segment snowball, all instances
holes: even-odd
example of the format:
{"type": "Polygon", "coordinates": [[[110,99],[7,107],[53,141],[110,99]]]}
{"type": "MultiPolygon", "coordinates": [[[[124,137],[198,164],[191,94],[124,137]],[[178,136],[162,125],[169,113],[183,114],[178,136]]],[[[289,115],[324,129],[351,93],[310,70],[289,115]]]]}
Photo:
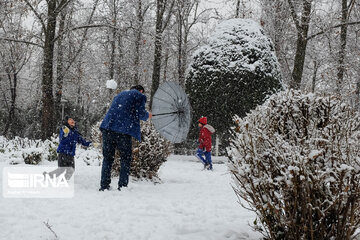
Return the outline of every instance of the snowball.
{"type": "Polygon", "coordinates": [[[106,88],[115,90],[117,87],[117,85],[116,80],[115,82],[112,78],[111,80],[107,80],[106,83],[106,88]]]}

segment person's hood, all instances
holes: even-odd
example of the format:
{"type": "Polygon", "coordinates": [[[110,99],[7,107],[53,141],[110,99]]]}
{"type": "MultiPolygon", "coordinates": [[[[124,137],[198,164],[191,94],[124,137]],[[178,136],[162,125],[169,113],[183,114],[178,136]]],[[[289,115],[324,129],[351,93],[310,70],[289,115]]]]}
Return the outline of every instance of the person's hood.
{"type": "Polygon", "coordinates": [[[214,127],[210,126],[212,125],[207,124],[203,127],[206,128],[213,134],[215,131],[214,127]]]}

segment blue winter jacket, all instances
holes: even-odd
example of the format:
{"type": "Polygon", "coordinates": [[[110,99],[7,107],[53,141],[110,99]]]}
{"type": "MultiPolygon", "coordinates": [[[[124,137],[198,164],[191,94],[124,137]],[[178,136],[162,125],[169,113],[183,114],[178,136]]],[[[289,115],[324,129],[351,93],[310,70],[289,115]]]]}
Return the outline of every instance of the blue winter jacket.
{"type": "Polygon", "coordinates": [[[149,113],[145,110],[146,96],[137,90],[136,89],[124,91],[115,96],[111,105],[105,117],[100,126],[100,129],[105,129],[120,133],[127,134],[141,141],[140,120],[146,121],[149,117],[149,113]]]}
{"type": "Polygon", "coordinates": [[[57,152],[73,156],[75,156],[76,144],[80,143],[85,146],[89,146],[91,142],[90,141],[88,142],[82,138],[81,134],[74,128],[71,128],[67,126],[65,126],[60,129],[59,141],[59,145],[57,149],[57,152]],[[66,134],[67,130],[69,132],[66,134]]]}

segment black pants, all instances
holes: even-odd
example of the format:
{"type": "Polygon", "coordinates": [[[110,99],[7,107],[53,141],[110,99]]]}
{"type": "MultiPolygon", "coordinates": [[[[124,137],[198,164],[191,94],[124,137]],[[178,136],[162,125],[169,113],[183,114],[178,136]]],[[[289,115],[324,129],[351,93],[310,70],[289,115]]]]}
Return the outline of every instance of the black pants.
{"type": "Polygon", "coordinates": [[[61,153],[59,153],[58,156],[58,167],[57,169],[53,171],[48,173],[52,178],[55,173],[57,177],[58,176],[61,175],[66,170],[65,177],[67,180],[70,179],[73,174],[75,170],[74,156],[69,155],[61,153]]]}
{"type": "Polygon", "coordinates": [[[130,135],[124,134],[102,129],[103,147],[103,157],[104,157],[102,165],[101,176],[101,182],[100,184],[102,188],[109,188],[111,181],[111,170],[114,159],[115,153],[115,149],[118,149],[120,153],[120,174],[118,183],[118,187],[126,187],[129,181],[130,169],[132,158],[132,143],[130,135]]]}

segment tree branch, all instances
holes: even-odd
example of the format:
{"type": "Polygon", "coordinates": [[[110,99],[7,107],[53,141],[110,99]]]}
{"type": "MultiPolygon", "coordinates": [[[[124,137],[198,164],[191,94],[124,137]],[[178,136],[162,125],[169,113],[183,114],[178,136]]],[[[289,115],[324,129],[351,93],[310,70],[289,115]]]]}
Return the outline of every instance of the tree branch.
{"type": "MultiPolygon", "coordinates": [[[[88,28],[89,30],[89,26],[96,26],[94,25],[90,25],[86,26],[86,27],[82,37],[79,48],[76,52],[73,57],[70,61],[64,73],[66,73],[72,65],[72,64],[75,60],[77,57],[81,52],[83,48],[84,43],[86,39],[87,33],[88,28]]],[[[93,8],[88,20],[88,24],[90,24],[92,20],[94,14],[99,0],[95,0],[93,8]]],[[[98,25],[97,27],[99,27],[98,25]]],[[[72,30],[74,30],[73,28],[72,30]]],[[[79,30],[79,27],[78,28],[79,30]]]]}
{"type": "Polygon", "coordinates": [[[28,0],[24,0],[27,6],[28,5],[32,11],[38,19],[40,22],[42,26],[44,32],[46,32],[46,27],[44,22],[40,15],[30,3],[28,0]]]}
{"type": "Polygon", "coordinates": [[[82,29],[95,28],[106,27],[116,29],[117,29],[119,28],[113,25],[107,24],[95,24],[93,25],[86,25],[75,27],[71,29],[70,30],[70,31],[82,29]]]}
{"type": "Polygon", "coordinates": [[[312,35],[307,38],[307,40],[309,40],[315,37],[323,34],[335,28],[336,28],[346,25],[350,26],[351,25],[355,25],[360,24],[360,21],[355,21],[357,22],[344,23],[338,24],[334,26],[328,28],[324,30],[312,35]]]}
{"type": "Polygon", "coordinates": [[[299,32],[301,27],[300,25],[298,17],[296,13],[294,5],[292,1],[293,0],[288,0],[288,1],[290,8],[290,12],[293,19],[296,27],[299,32]]]}
{"type": "MultiPolygon", "coordinates": [[[[170,21],[170,19],[173,13],[173,9],[175,4],[175,0],[172,0],[169,10],[168,14],[165,20],[162,30],[162,33],[166,28],[167,26],[170,21]]],[[[164,6],[164,11],[165,13],[166,6],[164,6]]]]}
{"type": "Polygon", "coordinates": [[[62,0],[59,4],[57,8],[55,10],[55,15],[57,16],[69,3],[73,0],[62,0]]]}
{"type": "Polygon", "coordinates": [[[351,12],[355,3],[355,0],[351,0],[348,7],[347,6],[348,12],[348,17],[350,17],[351,12]]]}
{"type": "Polygon", "coordinates": [[[31,42],[24,40],[17,39],[5,38],[1,38],[0,36],[0,41],[5,41],[16,42],[23,43],[36,46],[42,48],[43,48],[43,46],[39,44],[31,42]]]}
{"type": "Polygon", "coordinates": [[[49,221],[45,222],[46,221],[43,222],[46,227],[54,234],[55,239],[58,239],[58,237],[54,230],[53,231],[52,226],[47,222],[49,221]]]}
{"type": "Polygon", "coordinates": [[[71,28],[72,29],[64,30],[63,32],[59,33],[59,35],[55,37],[54,42],[56,42],[59,38],[63,36],[65,32],[77,30],[83,29],[96,28],[100,28],[104,27],[118,29],[118,28],[112,25],[108,24],[95,24],[93,25],[84,25],[71,28]]]}

